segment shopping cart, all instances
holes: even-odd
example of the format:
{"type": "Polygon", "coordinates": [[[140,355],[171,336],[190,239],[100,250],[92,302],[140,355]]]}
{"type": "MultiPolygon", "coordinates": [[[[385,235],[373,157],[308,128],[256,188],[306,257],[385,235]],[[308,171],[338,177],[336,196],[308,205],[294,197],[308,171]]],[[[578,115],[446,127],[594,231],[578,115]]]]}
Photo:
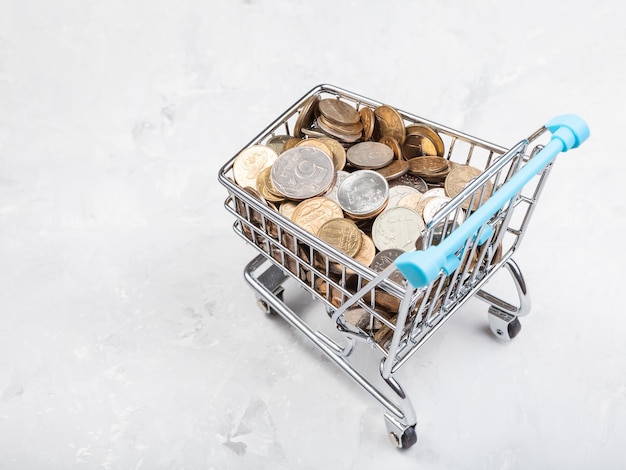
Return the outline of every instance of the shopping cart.
{"type": "MultiPolygon", "coordinates": [[[[278,314],[304,335],[383,406],[388,434],[394,445],[405,449],[416,442],[416,415],[410,399],[393,375],[470,297],[475,296],[487,303],[490,329],[499,339],[510,340],[520,332],[519,318],[529,312],[530,302],[522,273],[512,257],[521,242],[557,153],[579,146],[590,134],[583,119],[573,115],[559,116],[510,149],[495,145],[398,109],[406,125],[421,123],[436,131],[445,143],[445,159],[481,169],[482,173],[437,213],[421,235],[421,250],[404,253],[380,273],[363,265],[298,226],[266,202],[234,183],[233,175],[234,157],[220,169],[219,180],[229,191],[224,207],[235,217],[233,230],[260,253],[245,268],[244,277],[255,291],[259,307],[265,312],[278,314]],[[293,280],[324,307],[325,323],[331,327],[334,339],[282,301],[286,280],[293,280]],[[502,266],[510,275],[518,293],[518,302],[510,303],[482,289],[502,266]],[[366,349],[378,363],[376,374],[367,372],[361,362],[352,360],[356,349],[366,349]],[[356,307],[362,316],[358,324],[346,318],[356,307]],[[404,277],[398,281],[398,270],[404,277]]],[[[363,107],[378,108],[381,103],[334,86],[320,84],[306,94],[245,146],[263,144],[276,135],[291,135],[300,114],[312,95],[342,100],[358,109],[363,107]]]]}

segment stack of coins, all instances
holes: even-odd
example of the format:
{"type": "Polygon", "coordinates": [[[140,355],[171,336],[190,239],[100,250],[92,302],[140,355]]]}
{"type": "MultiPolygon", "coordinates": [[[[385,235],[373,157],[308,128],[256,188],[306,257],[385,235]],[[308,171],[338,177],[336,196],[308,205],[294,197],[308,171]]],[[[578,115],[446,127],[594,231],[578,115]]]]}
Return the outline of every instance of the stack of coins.
{"type": "Polygon", "coordinates": [[[336,99],[328,98],[319,101],[317,105],[318,113],[316,120],[317,126],[322,132],[343,142],[348,143],[352,143],[361,139],[363,132],[363,127],[360,116],[356,109],[346,102],[336,99]]]}

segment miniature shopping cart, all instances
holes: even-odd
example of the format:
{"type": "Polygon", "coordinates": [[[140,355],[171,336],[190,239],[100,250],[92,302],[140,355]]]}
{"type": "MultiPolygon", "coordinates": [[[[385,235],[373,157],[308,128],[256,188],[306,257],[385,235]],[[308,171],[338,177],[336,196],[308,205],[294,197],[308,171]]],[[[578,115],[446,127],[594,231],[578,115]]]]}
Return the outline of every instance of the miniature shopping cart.
{"type": "MultiPolygon", "coordinates": [[[[588,126],[578,116],[570,115],[557,117],[509,150],[403,111],[397,110],[407,125],[421,123],[436,131],[445,143],[445,159],[478,168],[483,171],[434,216],[421,235],[421,249],[403,254],[380,273],[363,265],[301,228],[272,207],[235,183],[232,172],[235,156],[220,169],[219,180],[229,191],[224,207],[235,217],[234,231],[260,253],[245,268],[245,278],[255,291],[259,306],[268,313],[276,313],[301,332],[383,406],[388,435],[396,447],[407,448],[416,442],[416,415],[407,394],[394,377],[396,371],[473,295],[489,304],[488,315],[491,330],[499,338],[510,341],[521,329],[518,318],[528,313],[530,306],[526,285],[520,270],[512,257],[521,242],[556,155],[578,146],[589,136],[588,126]],[[287,305],[283,298],[286,281],[297,284],[310,294],[320,307],[322,320],[332,331],[333,338],[287,305]],[[511,304],[483,290],[486,283],[503,266],[511,276],[520,300],[511,304]],[[368,374],[352,354],[358,349],[365,349],[377,362],[377,372],[368,374]],[[356,308],[365,316],[357,323],[347,320],[347,313],[356,308]],[[390,304],[395,310],[393,316],[388,314],[390,304]],[[403,274],[399,283],[397,271],[403,274]]],[[[263,144],[276,135],[291,135],[300,114],[311,96],[340,99],[359,109],[363,107],[377,108],[381,103],[333,86],[321,85],[312,89],[246,145],[263,144]]]]}

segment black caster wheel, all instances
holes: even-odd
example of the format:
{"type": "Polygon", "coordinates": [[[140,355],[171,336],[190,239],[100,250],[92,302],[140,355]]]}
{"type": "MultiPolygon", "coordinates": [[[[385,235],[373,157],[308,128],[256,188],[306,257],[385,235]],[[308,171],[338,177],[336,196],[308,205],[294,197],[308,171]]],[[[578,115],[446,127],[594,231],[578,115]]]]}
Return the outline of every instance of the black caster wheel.
{"type": "Polygon", "coordinates": [[[489,308],[489,323],[492,333],[498,338],[505,341],[509,341],[516,337],[521,330],[521,324],[517,316],[511,315],[505,312],[503,312],[493,307],[489,308]]]}
{"type": "Polygon", "coordinates": [[[417,435],[415,431],[415,426],[411,426],[406,428],[400,437],[394,432],[390,432],[389,435],[390,440],[394,446],[398,447],[396,448],[406,449],[414,445],[417,441],[417,435]]]}

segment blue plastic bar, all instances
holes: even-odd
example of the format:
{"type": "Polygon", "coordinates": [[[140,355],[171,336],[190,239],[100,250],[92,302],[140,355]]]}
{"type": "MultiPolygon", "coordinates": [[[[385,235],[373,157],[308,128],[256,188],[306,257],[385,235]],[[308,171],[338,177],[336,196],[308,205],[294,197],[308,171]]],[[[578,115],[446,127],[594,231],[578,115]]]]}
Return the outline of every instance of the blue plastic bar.
{"type": "Polygon", "coordinates": [[[489,199],[438,245],[432,246],[425,250],[405,253],[396,259],[395,265],[414,288],[424,287],[434,281],[442,271],[449,275],[459,267],[460,263],[457,253],[469,238],[480,235],[479,243],[484,243],[491,235],[494,229],[486,223],[503,207],[536,175],[554,160],[558,154],[580,146],[589,136],[589,127],[583,119],[576,115],[564,115],[553,118],[544,126],[552,133],[551,141],[509,180],[498,189],[489,199]]]}

